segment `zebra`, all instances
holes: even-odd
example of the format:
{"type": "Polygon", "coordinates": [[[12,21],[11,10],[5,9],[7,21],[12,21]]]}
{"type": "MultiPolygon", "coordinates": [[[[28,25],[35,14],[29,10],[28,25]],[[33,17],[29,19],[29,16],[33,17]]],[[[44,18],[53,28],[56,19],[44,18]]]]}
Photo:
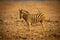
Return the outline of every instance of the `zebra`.
{"type": "Polygon", "coordinates": [[[33,24],[33,23],[37,23],[40,22],[45,30],[46,30],[44,24],[43,23],[45,19],[44,14],[40,13],[35,14],[31,14],[27,11],[22,9],[20,10],[19,11],[20,15],[20,19],[23,18],[27,24],[29,26],[33,24]]]}

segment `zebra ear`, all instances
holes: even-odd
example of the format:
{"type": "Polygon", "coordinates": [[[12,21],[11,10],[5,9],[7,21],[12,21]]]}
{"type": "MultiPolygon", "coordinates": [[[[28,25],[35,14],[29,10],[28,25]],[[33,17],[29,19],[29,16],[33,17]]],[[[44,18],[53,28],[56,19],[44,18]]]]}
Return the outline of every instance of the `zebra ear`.
{"type": "Polygon", "coordinates": [[[24,9],[19,9],[19,13],[22,13],[22,10],[24,9]]]}
{"type": "Polygon", "coordinates": [[[22,8],[19,10],[24,10],[22,8]]]}

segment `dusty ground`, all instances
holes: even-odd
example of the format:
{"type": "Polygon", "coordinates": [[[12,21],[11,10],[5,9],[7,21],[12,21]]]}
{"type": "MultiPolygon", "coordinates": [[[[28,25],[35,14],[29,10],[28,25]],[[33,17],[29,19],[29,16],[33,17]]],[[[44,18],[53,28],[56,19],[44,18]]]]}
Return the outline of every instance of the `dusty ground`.
{"type": "Polygon", "coordinates": [[[0,2],[0,40],[60,40],[60,5],[59,5],[60,3],[59,2],[0,2]],[[22,8],[23,9],[29,11],[30,13],[37,13],[38,11],[37,10],[40,10],[43,13],[45,14],[46,20],[49,20],[49,21],[45,21],[45,27],[46,27],[46,31],[42,31],[44,29],[42,28],[41,24],[38,26],[35,25],[35,26],[31,26],[30,29],[33,29],[30,32],[28,26],[27,27],[25,22],[21,22],[19,18],[19,11],[18,10],[22,8]],[[50,19],[50,20],[49,19],[50,19]]]}

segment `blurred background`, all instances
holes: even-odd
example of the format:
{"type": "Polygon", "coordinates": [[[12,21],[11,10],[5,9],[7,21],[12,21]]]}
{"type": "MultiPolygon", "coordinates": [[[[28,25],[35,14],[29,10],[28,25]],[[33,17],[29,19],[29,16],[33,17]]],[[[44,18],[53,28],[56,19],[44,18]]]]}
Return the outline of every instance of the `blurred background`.
{"type": "Polygon", "coordinates": [[[1,1],[60,1],[60,0],[0,0],[1,1]]]}
{"type": "Polygon", "coordinates": [[[44,0],[39,1],[41,0],[35,1],[30,1],[20,0],[22,1],[18,0],[14,1],[16,0],[8,0],[10,1],[6,0],[0,0],[0,40],[60,40],[60,4],[59,0],[50,0],[46,1],[44,0]],[[29,27],[25,25],[27,24],[23,21],[24,22],[20,22],[19,13],[19,9],[23,9],[28,11],[32,14],[34,14],[38,13],[38,10],[42,12],[44,15],[46,19],[47,20],[49,21],[45,21],[45,25],[46,31],[42,31],[43,29],[41,24],[38,25],[40,26],[36,26],[36,25],[29,28],[27,28],[29,27]],[[32,29],[30,33],[29,29],[32,29]]]}

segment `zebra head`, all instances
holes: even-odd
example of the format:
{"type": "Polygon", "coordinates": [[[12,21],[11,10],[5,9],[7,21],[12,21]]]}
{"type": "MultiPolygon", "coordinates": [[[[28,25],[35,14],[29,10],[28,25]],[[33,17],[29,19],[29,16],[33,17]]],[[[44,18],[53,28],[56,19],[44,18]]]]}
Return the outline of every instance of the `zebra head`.
{"type": "Polygon", "coordinates": [[[19,10],[20,15],[20,19],[24,17],[28,14],[29,14],[29,12],[25,10],[21,9],[22,10],[19,10]]]}

